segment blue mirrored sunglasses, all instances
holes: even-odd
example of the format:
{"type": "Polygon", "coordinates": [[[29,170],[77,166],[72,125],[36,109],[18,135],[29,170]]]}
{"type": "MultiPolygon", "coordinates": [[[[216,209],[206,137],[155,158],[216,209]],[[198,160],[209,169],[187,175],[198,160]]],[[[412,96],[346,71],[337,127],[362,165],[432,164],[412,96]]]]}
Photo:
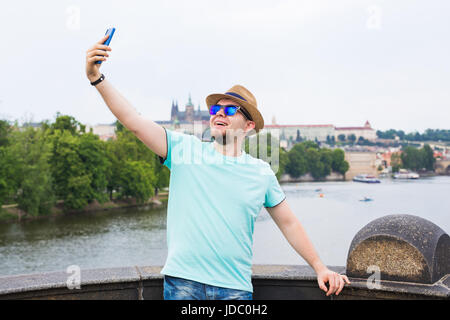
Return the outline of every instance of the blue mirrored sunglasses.
{"type": "Polygon", "coordinates": [[[221,108],[224,108],[224,112],[227,116],[231,116],[235,115],[240,108],[240,106],[232,105],[224,105],[226,106],[218,105],[217,104],[211,106],[209,111],[210,115],[214,115],[218,113],[221,108]]]}

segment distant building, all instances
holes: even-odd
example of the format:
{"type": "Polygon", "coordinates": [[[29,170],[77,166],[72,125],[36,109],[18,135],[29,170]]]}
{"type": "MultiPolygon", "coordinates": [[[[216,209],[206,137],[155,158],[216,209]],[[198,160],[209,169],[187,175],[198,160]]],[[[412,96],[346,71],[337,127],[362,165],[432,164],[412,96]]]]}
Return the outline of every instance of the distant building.
{"type": "Polygon", "coordinates": [[[84,131],[89,132],[91,129],[94,134],[98,135],[101,140],[106,141],[111,139],[115,139],[116,136],[115,131],[115,125],[114,123],[112,124],[98,124],[93,126],[87,125],[86,126],[86,130],[84,131]]]}
{"type": "Polygon", "coordinates": [[[279,141],[286,141],[282,143],[283,148],[284,147],[290,148],[295,143],[307,140],[315,141],[320,142],[324,142],[335,135],[335,129],[334,125],[329,124],[307,125],[287,125],[272,124],[268,125],[265,125],[261,133],[270,132],[281,140],[279,141]]]}
{"type": "Polygon", "coordinates": [[[195,110],[194,106],[191,99],[191,97],[189,94],[189,100],[185,107],[184,111],[179,110],[178,102],[172,102],[171,115],[171,121],[176,121],[177,119],[180,123],[185,122],[191,123],[195,121],[209,121],[210,115],[208,110],[200,110],[200,106],[199,104],[197,110],[195,110]]]}
{"type": "Polygon", "coordinates": [[[371,126],[368,120],[365,124],[363,127],[335,127],[335,138],[337,142],[338,140],[338,136],[344,134],[347,140],[349,136],[353,134],[356,136],[356,141],[361,137],[362,137],[367,140],[371,141],[375,141],[377,138],[376,132],[371,126]]]}

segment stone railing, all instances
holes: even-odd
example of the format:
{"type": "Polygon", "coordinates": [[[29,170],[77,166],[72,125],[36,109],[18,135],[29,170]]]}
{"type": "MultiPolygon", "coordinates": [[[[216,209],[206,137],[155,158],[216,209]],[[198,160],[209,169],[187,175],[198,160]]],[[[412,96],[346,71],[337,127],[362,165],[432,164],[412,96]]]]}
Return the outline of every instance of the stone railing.
{"type": "MultiPolygon", "coordinates": [[[[316,276],[312,269],[306,266],[270,265],[257,265],[253,267],[254,299],[424,299],[450,299],[450,238],[441,228],[426,220],[412,215],[389,215],[373,221],[360,230],[354,237],[349,250],[346,267],[329,267],[334,271],[347,274],[352,283],[344,288],[339,296],[326,297],[323,291],[318,288],[316,276]]],[[[131,267],[85,270],[80,271],[79,282],[73,282],[73,276],[64,272],[57,272],[40,274],[0,277],[0,299],[163,299],[163,279],[160,273],[161,267],[152,266],[142,267],[131,267]]]]}

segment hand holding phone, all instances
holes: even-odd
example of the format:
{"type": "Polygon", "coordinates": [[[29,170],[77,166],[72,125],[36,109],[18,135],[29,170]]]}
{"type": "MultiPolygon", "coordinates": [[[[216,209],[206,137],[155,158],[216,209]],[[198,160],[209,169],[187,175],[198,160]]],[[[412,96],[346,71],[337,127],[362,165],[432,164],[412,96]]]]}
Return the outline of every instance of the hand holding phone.
{"type": "Polygon", "coordinates": [[[86,74],[88,78],[91,82],[97,80],[101,75],[99,71],[100,66],[102,61],[106,61],[107,57],[109,57],[108,51],[112,50],[108,43],[110,43],[115,30],[115,28],[109,28],[106,32],[105,36],[104,36],[87,51],[86,58],[86,74]]]}
{"type": "MultiPolygon", "coordinates": [[[[114,27],[112,28],[107,29],[106,34],[105,32],[105,36],[109,36],[108,37],[104,43],[103,44],[107,46],[109,46],[110,43],[115,31],[115,29],[114,27]]],[[[101,64],[102,62],[101,60],[99,61],[94,62],[97,64],[101,64]]]]}

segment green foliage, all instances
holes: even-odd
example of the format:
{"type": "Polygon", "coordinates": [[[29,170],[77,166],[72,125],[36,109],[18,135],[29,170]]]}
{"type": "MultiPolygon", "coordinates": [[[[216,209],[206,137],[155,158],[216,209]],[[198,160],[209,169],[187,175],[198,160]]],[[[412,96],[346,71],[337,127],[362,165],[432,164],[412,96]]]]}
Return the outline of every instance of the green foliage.
{"type": "Polygon", "coordinates": [[[297,178],[307,173],[308,168],[307,164],[305,148],[304,144],[300,143],[293,146],[293,148],[288,152],[287,157],[287,161],[285,170],[292,178],[297,178]]]}
{"type": "Polygon", "coordinates": [[[138,203],[142,203],[148,200],[153,194],[153,187],[156,183],[156,177],[153,172],[150,164],[146,162],[142,161],[135,161],[127,160],[124,164],[120,173],[120,177],[121,197],[126,198],[130,197],[135,198],[138,203]]]}
{"type": "Polygon", "coordinates": [[[399,170],[402,166],[402,161],[401,157],[399,153],[393,153],[391,156],[391,163],[392,171],[395,173],[399,171],[399,170]]]}
{"type": "Polygon", "coordinates": [[[321,148],[315,143],[311,141],[305,141],[305,142],[297,144],[287,153],[287,160],[285,164],[285,170],[292,178],[297,178],[309,172],[314,179],[319,180],[324,178],[329,175],[332,171],[340,173],[344,175],[349,169],[349,165],[347,161],[345,161],[345,155],[343,150],[337,149],[332,150],[325,148],[321,148]]]}
{"type": "Polygon", "coordinates": [[[450,130],[432,129],[426,129],[422,135],[418,132],[411,132],[407,134],[402,130],[388,129],[390,130],[382,131],[378,130],[376,133],[378,138],[387,139],[395,139],[396,135],[400,140],[415,141],[450,141],[450,130]]]}
{"type": "Polygon", "coordinates": [[[343,142],[347,141],[346,140],[346,138],[345,134],[339,134],[338,137],[338,141],[343,142]]]}
{"type": "Polygon", "coordinates": [[[431,171],[435,169],[434,168],[435,160],[433,154],[434,153],[430,146],[426,144],[423,148],[420,149],[410,146],[405,147],[401,155],[401,160],[404,168],[410,169],[416,171],[423,170],[427,170],[431,171]]]}
{"type": "Polygon", "coordinates": [[[355,143],[356,139],[356,135],[354,134],[350,134],[349,136],[348,134],[347,140],[348,138],[348,142],[349,140],[352,144],[355,143]]]}
{"type": "Polygon", "coordinates": [[[7,121],[0,121],[0,205],[6,203],[17,203],[18,207],[30,215],[34,216],[48,213],[58,200],[62,200],[65,210],[81,210],[94,200],[101,203],[113,198],[113,191],[117,192],[119,198],[132,198],[141,203],[147,201],[158,189],[168,186],[170,174],[168,169],[160,163],[159,158],[127,129],[117,121],[117,139],[104,142],[91,132],[86,133],[85,126],[77,121],[74,117],[58,113],[54,123],[47,121],[42,123],[40,128],[11,126],[7,121]]]}
{"type": "Polygon", "coordinates": [[[47,213],[54,204],[56,200],[53,190],[53,183],[49,163],[50,151],[50,147],[46,142],[44,138],[44,132],[40,129],[35,129],[28,127],[23,132],[17,131],[12,132],[10,136],[10,143],[4,152],[6,163],[6,168],[9,172],[9,176],[4,180],[0,178],[0,181],[5,181],[8,188],[7,193],[13,202],[17,203],[20,209],[33,216],[40,214],[47,213]]]}
{"type": "Polygon", "coordinates": [[[155,154],[130,131],[117,121],[116,124],[116,131],[117,139],[108,141],[106,146],[108,159],[111,164],[108,174],[108,183],[107,187],[111,200],[113,197],[113,191],[117,192],[117,197],[121,199],[130,198],[134,198],[140,202],[146,201],[158,191],[158,189],[168,186],[169,182],[170,173],[169,169],[161,164],[158,156],[155,154]]]}
{"type": "Polygon", "coordinates": [[[11,131],[11,127],[9,123],[8,122],[4,120],[0,120],[0,147],[9,145],[9,141],[8,137],[11,131]]]}

